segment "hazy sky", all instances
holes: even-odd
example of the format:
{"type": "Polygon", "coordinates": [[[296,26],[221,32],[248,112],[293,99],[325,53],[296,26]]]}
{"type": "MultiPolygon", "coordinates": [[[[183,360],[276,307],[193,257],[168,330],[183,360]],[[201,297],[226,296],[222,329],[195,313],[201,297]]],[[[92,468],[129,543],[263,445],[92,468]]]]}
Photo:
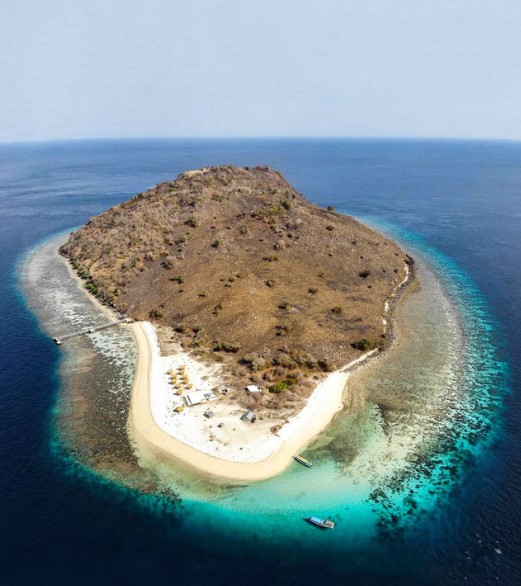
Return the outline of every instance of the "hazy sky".
{"type": "Polygon", "coordinates": [[[388,136],[521,138],[521,0],[18,0],[0,0],[0,140],[152,136],[388,136]]]}

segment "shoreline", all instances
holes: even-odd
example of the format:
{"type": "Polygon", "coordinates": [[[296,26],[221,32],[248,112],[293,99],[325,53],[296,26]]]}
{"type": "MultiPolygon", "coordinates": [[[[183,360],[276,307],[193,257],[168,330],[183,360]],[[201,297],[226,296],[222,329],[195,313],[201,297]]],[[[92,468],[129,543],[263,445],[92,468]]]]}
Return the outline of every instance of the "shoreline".
{"type": "MultiPolygon", "coordinates": [[[[288,421],[278,432],[268,439],[270,451],[267,456],[247,460],[227,459],[209,453],[205,445],[196,447],[162,429],[153,416],[151,385],[155,363],[158,359],[152,347],[150,336],[146,331],[146,322],[135,322],[130,327],[136,343],[137,359],[132,389],[127,429],[128,438],[138,459],[145,454],[187,465],[190,469],[206,476],[231,481],[261,481],[276,476],[289,467],[295,456],[315,439],[344,407],[344,397],[349,376],[361,366],[365,367],[392,350],[396,342],[396,307],[404,293],[415,279],[414,259],[407,255],[410,262],[406,264],[406,275],[386,301],[382,315],[387,339],[384,347],[366,353],[331,374],[315,388],[302,410],[288,421]]],[[[57,252],[77,286],[111,322],[117,319],[114,310],[105,305],[86,290],[82,281],[65,258],[57,252]]]]}
{"type": "MultiPolygon", "coordinates": [[[[289,434],[284,433],[287,437],[279,437],[279,446],[265,459],[255,462],[240,462],[227,460],[210,455],[187,444],[167,433],[159,427],[152,414],[150,398],[150,383],[155,359],[150,340],[142,323],[136,322],[130,326],[134,334],[138,350],[138,356],[129,417],[129,433],[135,444],[141,444],[156,454],[184,463],[207,475],[229,480],[244,481],[256,481],[268,479],[281,473],[292,463],[294,455],[317,436],[343,407],[343,393],[352,368],[364,363],[376,350],[366,354],[331,374],[323,383],[330,382],[326,388],[328,401],[311,405],[310,417],[289,434]]],[[[312,402],[308,400],[308,404],[299,414],[303,413],[312,402]]],[[[314,403],[319,403],[316,394],[314,403]]],[[[295,417],[287,425],[295,422],[295,417]]]]}
{"type": "Polygon", "coordinates": [[[87,291],[85,287],[84,280],[76,273],[68,259],[61,254],[58,247],[56,251],[57,256],[63,261],[71,278],[75,281],[82,292],[87,295],[94,305],[112,322],[118,322],[120,316],[116,310],[110,307],[95,296],[87,291]]]}
{"type": "Polygon", "coordinates": [[[256,460],[246,460],[236,452],[232,458],[223,458],[209,452],[212,445],[207,441],[197,447],[165,431],[153,416],[152,380],[158,381],[156,362],[162,358],[151,333],[146,331],[154,326],[145,322],[134,322],[131,327],[136,341],[138,353],[128,426],[128,431],[136,450],[143,448],[154,456],[184,464],[204,475],[230,481],[259,481],[274,477],[289,467],[295,456],[315,439],[344,407],[344,395],[350,375],[361,366],[366,367],[386,354],[395,347],[397,339],[395,322],[397,306],[404,293],[415,280],[416,274],[414,260],[410,257],[410,264],[406,266],[407,274],[386,302],[385,309],[387,344],[382,350],[376,349],[366,353],[331,374],[315,388],[302,410],[285,424],[276,434],[264,440],[264,449],[260,448],[261,456],[256,460]],[[264,455],[268,447],[269,453],[264,455]]]}

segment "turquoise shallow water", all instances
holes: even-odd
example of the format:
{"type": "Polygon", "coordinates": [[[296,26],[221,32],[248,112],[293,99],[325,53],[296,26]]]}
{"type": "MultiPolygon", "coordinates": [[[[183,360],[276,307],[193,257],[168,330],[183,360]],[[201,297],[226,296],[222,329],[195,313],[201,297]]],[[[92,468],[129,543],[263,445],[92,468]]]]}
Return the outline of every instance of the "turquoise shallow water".
{"type": "MultiPolygon", "coordinates": [[[[141,503],[150,508],[163,510],[165,493],[181,498],[183,523],[192,539],[215,549],[217,543],[244,548],[244,541],[252,548],[298,548],[330,555],[360,550],[361,545],[415,526],[445,500],[462,480],[466,465],[492,441],[505,381],[506,365],[498,360],[492,338],[495,329],[478,291],[454,263],[416,238],[387,226],[378,226],[392,233],[417,260],[419,285],[399,305],[398,346],[352,376],[346,392],[352,403],[308,448],[306,455],[315,463],[311,470],[295,464],[276,479],[239,487],[217,482],[208,483],[188,471],[171,465],[151,466],[152,473],[133,464],[129,472],[120,466],[112,467],[105,457],[92,458],[104,450],[105,436],[92,433],[101,426],[99,414],[85,421],[85,404],[110,411],[106,419],[125,442],[124,422],[133,373],[132,364],[135,353],[133,339],[124,329],[104,331],[66,344],[61,370],[63,388],[55,407],[54,451],[64,464],[115,479],[138,490],[151,481],[156,488],[141,503]],[[302,521],[308,514],[329,517],[337,523],[334,535],[325,535],[302,521]],[[105,397],[117,398],[111,405],[105,397]]],[[[50,241],[30,255],[24,270],[27,295],[47,331],[57,334],[106,320],[78,288],[68,276],[56,253],[56,241],[50,241]]],[[[122,459],[130,457],[120,449],[122,459]]]]}
{"type": "Polygon", "coordinates": [[[520,146],[515,144],[418,141],[118,141],[0,146],[0,218],[0,319],[4,345],[0,361],[0,451],[4,465],[0,480],[1,544],[0,582],[8,584],[146,584],[173,581],[177,584],[313,584],[327,579],[330,584],[518,584],[520,579],[520,381],[521,279],[520,146]],[[62,279],[47,266],[34,294],[19,295],[17,269],[28,251],[56,233],[84,223],[90,216],[188,168],[228,162],[250,166],[265,162],[282,171],[299,190],[321,205],[333,204],[377,225],[403,242],[425,269],[432,266],[440,288],[427,313],[422,310],[422,295],[411,295],[403,327],[409,341],[416,327],[418,341],[398,359],[385,358],[351,380],[351,390],[360,400],[307,451],[315,466],[311,472],[295,464],[277,480],[250,487],[207,486],[186,472],[176,471],[174,481],[162,482],[138,467],[124,439],[129,378],[134,364],[131,346],[122,331],[56,348],[42,326],[57,327],[64,312],[79,325],[94,318],[87,307],[74,306],[72,290],[38,305],[38,296],[62,279]],[[333,532],[317,532],[300,520],[304,512],[335,517],[339,524],[333,532]],[[95,396],[103,396],[109,408],[94,410],[95,396]],[[415,315],[426,317],[423,327],[415,315]]]}
{"type": "Polygon", "coordinates": [[[401,329],[399,347],[353,377],[348,390],[367,397],[364,407],[341,415],[334,423],[305,453],[315,464],[311,471],[296,465],[277,479],[214,495],[211,504],[202,504],[195,498],[185,497],[186,513],[197,524],[211,525],[217,535],[225,527],[240,540],[252,534],[265,543],[302,543],[304,534],[309,548],[326,548],[329,553],[358,550],[364,541],[373,540],[382,532],[391,533],[413,527],[426,518],[450,496],[464,478],[466,467],[486,449],[498,431],[498,414],[506,384],[507,365],[498,358],[494,344],[494,324],[487,313],[482,297],[466,276],[449,260],[417,239],[402,233],[395,235],[418,260],[421,291],[411,294],[400,308],[401,329]],[[310,514],[332,517],[337,523],[334,538],[318,534],[302,523],[302,517],[310,514]]]}

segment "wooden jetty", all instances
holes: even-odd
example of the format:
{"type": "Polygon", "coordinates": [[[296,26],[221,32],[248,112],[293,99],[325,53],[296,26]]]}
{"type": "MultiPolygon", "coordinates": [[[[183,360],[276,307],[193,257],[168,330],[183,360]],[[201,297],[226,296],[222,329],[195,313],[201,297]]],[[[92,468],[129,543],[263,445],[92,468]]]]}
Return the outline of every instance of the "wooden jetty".
{"type": "Polygon", "coordinates": [[[56,345],[60,345],[66,340],[77,337],[90,334],[106,329],[124,324],[132,323],[133,320],[129,318],[124,318],[115,322],[111,322],[98,326],[85,328],[80,331],[75,332],[58,337],[54,337],[52,338],[56,345]]]}

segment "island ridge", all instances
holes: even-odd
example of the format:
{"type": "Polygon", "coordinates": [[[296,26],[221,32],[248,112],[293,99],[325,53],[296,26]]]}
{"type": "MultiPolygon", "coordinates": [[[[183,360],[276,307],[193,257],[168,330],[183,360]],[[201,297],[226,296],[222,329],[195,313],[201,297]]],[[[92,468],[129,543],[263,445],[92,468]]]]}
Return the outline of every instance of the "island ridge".
{"type": "MultiPolygon", "coordinates": [[[[342,406],[342,392],[347,380],[346,366],[389,344],[389,302],[406,282],[412,260],[389,240],[351,218],[309,203],[278,173],[263,166],[252,169],[223,166],[182,173],[175,182],[164,183],[90,220],[87,225],[75,232],[61,250],[94,296],[137,321],[149,320],[154,324],[133,325],[142,360],[143,336],[148,336],[149,365],[141,365],[141,376],[146,369],[150,423],[166,435],[216,459],[252,465],[284,452],[283,443],[298,449],[321,430],[342,406]],[[206,395],[204,403],[181,410],[199,390],[206,395]],[[257,420],[253,426],[240,420],[240,416],[249,412],[257,420]]],[[[258,477],[243,470],[226,476],[241,479],[258,477]]],[[[131,428],[143,438],[135,419],[134,395],[131,428]]],[[[268,474],[278,473],[284,455],[268,474]]]]}

